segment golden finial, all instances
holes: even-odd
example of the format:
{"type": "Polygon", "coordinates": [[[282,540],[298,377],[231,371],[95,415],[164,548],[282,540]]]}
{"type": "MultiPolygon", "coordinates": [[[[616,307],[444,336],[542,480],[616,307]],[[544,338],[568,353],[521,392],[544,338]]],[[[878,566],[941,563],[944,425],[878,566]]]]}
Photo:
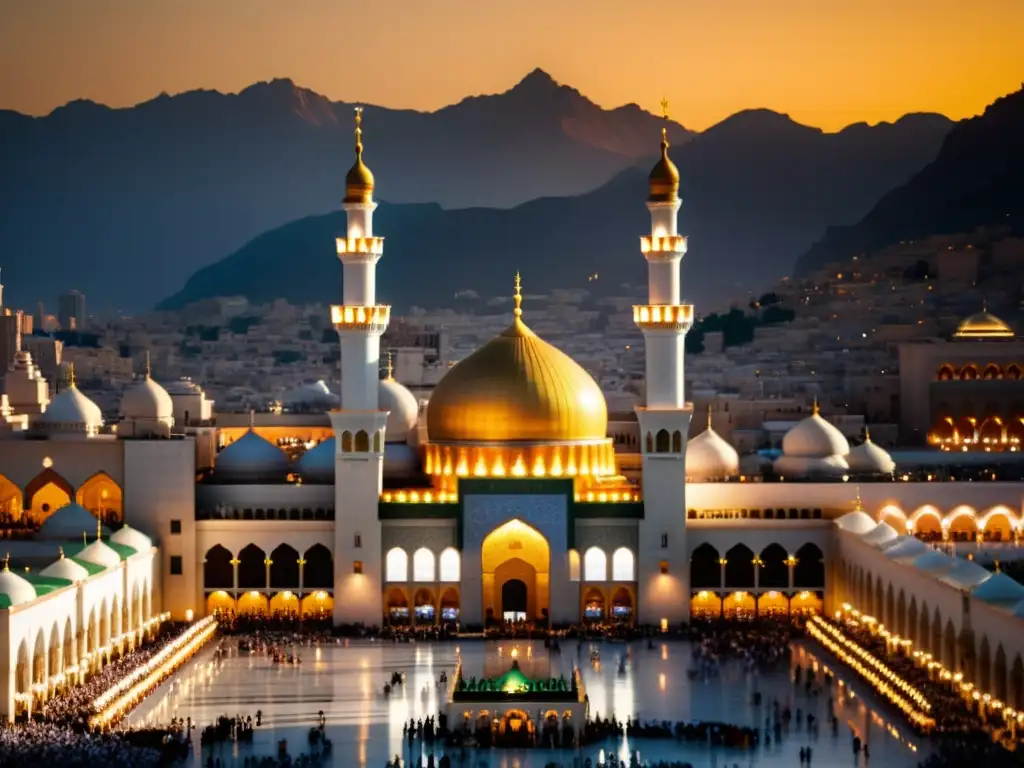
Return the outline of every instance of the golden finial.
{"type": "Polygon", "coordinates": [[[355,127],[354,131],[355,141],[355,151],[357,160],[361,159],[361,156],[363,151],[361,123],[362,119],[363,107],[357,105],[354,109],[354,119],[355,127]]]}
{"type": "Polygon", "coordinates": [[[150,351],[146,349],[145,356],[145,375],[148,380],[151,376],[151,360],[150,351]]]}
{"type": "Polygon", "coordinates": [[[522,305],[521,280],[520,274],[517,270],[514,281],[514,293],[513,297],[515,305],[513,313],[516,318],[521,318],[522,314],[521,303],[522,305]]]}
{"type": "MultiPolygon", "coordinates": [[[[661,135],[661,157],[649,175],[649,202],[674,202],[678,200],[679,183],[680,179],[678,170],[668,155],[669,144],[667,136],[667,125],[662,128],[661,135]]],[[[668,102],[667,98],[663,98],[661,102],[663,116],[667,123],[669,119],[668,102]]]]}
{"type": "Polygon", "coordinates": [[[707,410],[707,427],[710,431],[712,428],[712,406],[709,402],[707,410]]]}
{"type": "Polygon", "coordinates": [[[994,561],[995,573],[999,573],[1001,572],[1000,567],[1000,562],[997,558],[994,561]]]}
{"type": "Polygon", "coordinates": [[[88,546],[87,536],[87,532],[83,530],[83,546],[88,546]]]}
{"type": "Polygon", "coordinates": [[[858,511],[862,510],[863,506],[859,484],[856,488],[855,505],[855,509],[858,511]]]}
{"type": "Polygon", "coordinates": [[[59,555],[59,559],[65,559],[65,553],[62,546],[59,546],[58,549],[59,555]]]}
{"type": "Polygon", "coordinates": [[[814,416],[820,416],[820,408],[818,398],[815,394],[813,401],[813,408],[812,406],[814,416]]]}
{"type": "Polygon", "coordinates": [[[388,350],[387,357],[387,362],[386,369],[387,377],[386,375],[387,380],[394,380],[393,371],[393,354],[391,350],[388,350]]]}
{"type": "Polygon", "coordinates": [[[68,381],[69,387],[75,387],[76,385],[75,371],[74,366],[74,362],[72,361],[67,365],[69,366],[68,377],[68,381]]]}
{"type": "Polygon", "coordinates": [[[871,442],[870,429],[866,424],[865,427],[865,442],[871,442]]]}
{"type": "Polygon", "coordinates": [[[669,107],[669,102],[667,97],[663,96],[660,105],[662,109],[662,115],[667,122],[670,118],[669,107]]]}
{"type": "Polygon", "coordinates": [[[4,573],[9,571],[9,567],[10,555],[8,551],[5,556],[4,561],[4,565],[3,569],[4,573]]]}
{"type": "Polygon", "coordinates": [[[101,540],[102,536],[102,522],[100,518],[97,518],[97,524],[96,537],[97,541],[101,540]]]}

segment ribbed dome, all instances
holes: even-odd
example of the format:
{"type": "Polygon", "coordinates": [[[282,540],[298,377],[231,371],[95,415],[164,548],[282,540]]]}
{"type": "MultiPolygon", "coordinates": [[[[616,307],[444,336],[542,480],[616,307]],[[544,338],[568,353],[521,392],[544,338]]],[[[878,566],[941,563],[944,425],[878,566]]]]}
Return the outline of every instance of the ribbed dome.
{"type": "Polygon", "coordinates": [[[385,439],[387,443],[397,442],[404,443],[415,429],[418,421],[419,405],[415,396],[405,387],[391,377],[380,380],[378,390],[378,404],[380,409],[389,411],[386,424],[385,439]]]}
{"type": "Polygon", "coordinates": [[[985,310],[970,316],[961,322],[955,333],[956,338],[976,339],[997,338],[1013,338],[1015,334],[1011,328],[1004,321],[985,310]]]}
{"type": "Polygon", "coordinates": [[[98,518],[76,502],[70,502],[54,512],[44,520],[35,537],[46,540],[80,540],[84,532],[91,537],[96,534],[98,518]]]}
{"type": "Polygon", "coordinates": [[[335,476],[335,464],[336,442],[334,437],[325,440],[313,448],[303,453],[296,463],[296,468],[304,481],[315,482],[334,482],[335,476]]]}
{"type": "Polygon", "coordinates": [[[89,574],[88,570],[73,560],[64,556],[63,550],[61,553],[60,558],[50,565],[40,571],[40,575],[45,577],[52,578],[65,579],[72,582],[76,582],[84,580],[88,578],[89,574]]]}
{"type": "Polygon", "coordinates": [[[845,514],[835,520],[834,524],[841,529],[861,536],[876,527],[877,523],[872,517],[862,510],[858,509],[845,514]]]}
{"type": "Polygon", "coordinates": [[[865,442],[851,449],[846,458],[851,472],[869,474],[891,474],[895,469],[895,463],[889,453],[871,441],[870,435],[867,435],[865,442]]]}
{"type": "Polygon", "coordinates": [[[154,546],[152,541],[148,536],[126,524],[124,526],[112,534],[109,538],[113,543],[129,547],[139,552],[145,552],[150,550],[154,546]]]}
{"type": "Polygon", "coordinates": [[[173,402],[168,392],[148,375],[126,390],[121,401],[121,409],[123,416],[127,419],[155,419],[164,420],[173,418],[173,402]]]}
{"type": "Polygon", "coordinates": [[[22,577],[10,571],[5,564],[4,570],[0,574],[0,596],[6,596],[10,606],[15,606],[30,602],[36,599],[37,595],[36,591],[32,584],[22,577]]]}
{"type": "Polygon", "coordinates": [[[686,478],[696,481],[729,477],[739,475],[739,456],[736,450],[709,425],[707,429],[688,441],[685,456],[686,478]]]}
{"type": "Polygon", "coordinates": [[[355,110],[355,147],[356,157],[355,162],[346,175],[346,192],[343,202],[348,203],[372,203],[372,195],[375,185],[374,176],[368,167],[363,163],[362,156],[363,150],[361,125],[362,117],[362,108],[358,106],[355,110]]]}
{"type": "Polygon", "coordinates": [[[677,200],[680,181],[680,175],[678,169],[672,161],[668,154],[669,144],[667,138],[667,129],[662,129],[661,156],[649,175],[649,202],[673,202],[677,200]]]}
{"type": "Polygon", "coordinates": [[[785,434],[782,445],[784,455],[792,457],[823,458],[834,456],[846,456],[850,450],[849,442],[837,428],[820,416],[816,404],[813,414],[795,425],[785,434]]]}
{"type": "Polygon", "coordinates": [[[48,426],[61,429],[72,429],[76,431],[94,431],[103,425],[102,412],[98,406],[78,389],[73,382],[54,398],[40,417],[39,421],[48,426]]]}
{"type": "Polygon", "coordinates": [[[427,405],[427,429],[430,442],[502,443],[515,442],[560,442],[605,440],[607,436],[607,410],[603,395],[591,376],[568,356],[536,335],[522,322],[517,283],[515,320],[509,328],[451,369],[439,382],[427,405]]]}
{"type": "Polygon", "coordinates": [[[220,480],[251,481],[265,480],[276,481],[282,480],[287,476],[289,468],[286,453],[251,429],[247,433],[220,451],[216,458],[214,468],[214,476],[220,480]]]}
{"type": "Polygon", "coordinates": [[[96,540],[77,553],[76,557],[81,560],[107,568],[119,566],[121,562],[120,555],[113,549],[101,540],[96,540]]]}

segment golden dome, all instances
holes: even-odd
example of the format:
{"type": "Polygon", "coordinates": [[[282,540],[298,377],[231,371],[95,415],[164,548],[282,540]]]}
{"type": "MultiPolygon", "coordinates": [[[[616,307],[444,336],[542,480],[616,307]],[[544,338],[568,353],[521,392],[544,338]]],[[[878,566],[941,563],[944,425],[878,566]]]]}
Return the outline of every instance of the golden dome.
{"type": "Polygon", "coordinates": [[[1011,328],[1002,320],[988,312],[986,308],[961,322],[955,334],[955,338],[980,339],[1003,338],[1014,338],[1015,334],[1011,328]]]}
{"type": "Polygon", "coordinates": [[[678,200],[678,193],[680,181],[679,170],[668,155],[669,144],[667,138],[667,129],[662,128],[661,157],[649,174],[649,202],[673,202],[678,200]]]}
{"type": "Polygon", "coordinates": [[[362,107],[355,107],[355,149],[356,159],[354,164],[346,174],[346,193],[343,202],[348,203],[367,203],[372,202],[372,195],[375,183],[373,174],[363,162],[362,158],[363,146],[361,136],[362,107]]]}
{"type": "Polygon", "coordinates": [[[571,358],[536,335],[522,320],[520,285],[517,274],[513,325],[451,369],[437,385],[427,405],[427,429],[429,442],[501,443],[514,442],[568,442],[606,440],[607,436],[607,410],[603,395],[595,381],[571,358]]]}

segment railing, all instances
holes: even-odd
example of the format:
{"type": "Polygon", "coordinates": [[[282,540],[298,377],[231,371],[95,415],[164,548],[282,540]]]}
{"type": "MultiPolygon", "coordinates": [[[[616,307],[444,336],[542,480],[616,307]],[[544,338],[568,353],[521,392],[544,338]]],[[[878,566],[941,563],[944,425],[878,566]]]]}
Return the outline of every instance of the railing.
{"type": "Polygon", "coordinates": [[[379,255],[383,253],[384,237],[360,237],[358,238],[336,238],[336,244],[337,254],[340,256],[351,254],[370,254],[379,255]]]}
{"type": "Polygon", "coordinates": [[[641,236],[641,251],[643,254],[652,253],[685,253],[687,248],[687,237],[680,235],[667,235],[663,236],[641,236]]]}
{"type": "Polygon", "coordinates": [[[693,324],[693,305],[633,305],[633,322],[642,327],[684,327],[688,329],[693,324]]]}
{"type": "Polygon", "coordinates": [[[386,327],[390,318],[390,305],[363,306],[341,305],[331,305],[331,323],[340,330],[344,328],[350,328],[354,329],[378,326],[382,329],[386,327]]]}

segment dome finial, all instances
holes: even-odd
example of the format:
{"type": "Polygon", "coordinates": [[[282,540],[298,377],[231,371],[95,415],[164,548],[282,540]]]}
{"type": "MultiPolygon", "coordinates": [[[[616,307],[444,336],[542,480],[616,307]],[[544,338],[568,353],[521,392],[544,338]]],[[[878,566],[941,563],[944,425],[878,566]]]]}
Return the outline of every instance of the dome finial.
{"type": "Polygon", "coordinates": [[[390,381],[394,381],[393,370],[393,355],[392,350],[389,349],[387,354],[386,379],[390,381]]]}
{"type": "Polygon", "coordinates": [[[354,113],[355,162],[346,175],[346,193],[343,203],[373,203],[372,197],[375,184],[373,175],[369,168],[364,164],[362,157],[363,151],[362,132],[361,125],[362,121],[363,107],[355,106],[354,113]]]}
{"type": "Polygon", "coordinates": [[[69,362],[68,377],[68,384],[69,388],[74,388],[76,385],[75,371],[74,366],[74,361],[69,362]]]}
{"type": "Polygon", "coordinates": [[[363,149],[362,138],[362,131],[361,127],[363,107],[357,105],[354,109],[354,121],[355,153],[357,161],[361,161],[363,149]]]}
{"type": "Polygon", "coordinates": [[[871,442],[870,430],[869,426],[865,425],[865,442],[871,442]]]}
{"type": "Polygon", "coordinates": [[[663,117],[666,123],[661,132],[661,156],[649,175],[649,202],[675,202],[679,199],[678,194],[680,178],[678,170],[668,154],[669,144],[667,136],[667,124],[669,120],[669,104],[667,98],[663,98],[661,102],[663,117]]]}
{"type": "Polygon", "coordinates": [[[523,313],[521,307],[522,302],[521,283],[521,277],[519,272],[517,271],[514,280],[514,292],[513,297],[515,305],[513,312],[515,318],[520,319],[523,313]]]}
{"type": "Polygon", "coordinates": [[[83,538],[83,547],[87,547],[88,545],[87,536],[87,532],[83,530],[82,534],[83,538]]]}
{"type": "Polygon", "coordinates": [[[9,572],[9,567],[10,555],[8,551],[5,556],[4,561],[3,572],[9,572]]]}
{"type": "Polygon", "coordinates": [[[97,516],[97,520],[96,541],[100,541],[102,537],[102,520],[97,516]]]}
{"type": "Polygon", "coordinates": [[[63,560],[64,558],[65,560],[65,553],[62,545],[58,547],[59,559],[63,560]]]}
{"type": "Polygon", "coordinates": [[[151,362],[150,351],[147,349],[145,353],[145,376],[148,380],[151,376],[151,362]]]}
{"type": "Polygon", "coordinates": [[[860,488],[859,484],[856,488],[856,493],[854,502],[855,504],[855,511],[862,511],[863,507],[860,488]]]}
{"type": "Polygon", "coordinates": [[[710,431],[712,428],[712,406],[709,402],[707,410],[707,427],[710,431]]]}
{"type": "Polygon", "coordinates": [[[813,401],[812,412],[814,416],[820,416],[820,408],[819,401],[817,395],[814,395],[813,401]]]}

